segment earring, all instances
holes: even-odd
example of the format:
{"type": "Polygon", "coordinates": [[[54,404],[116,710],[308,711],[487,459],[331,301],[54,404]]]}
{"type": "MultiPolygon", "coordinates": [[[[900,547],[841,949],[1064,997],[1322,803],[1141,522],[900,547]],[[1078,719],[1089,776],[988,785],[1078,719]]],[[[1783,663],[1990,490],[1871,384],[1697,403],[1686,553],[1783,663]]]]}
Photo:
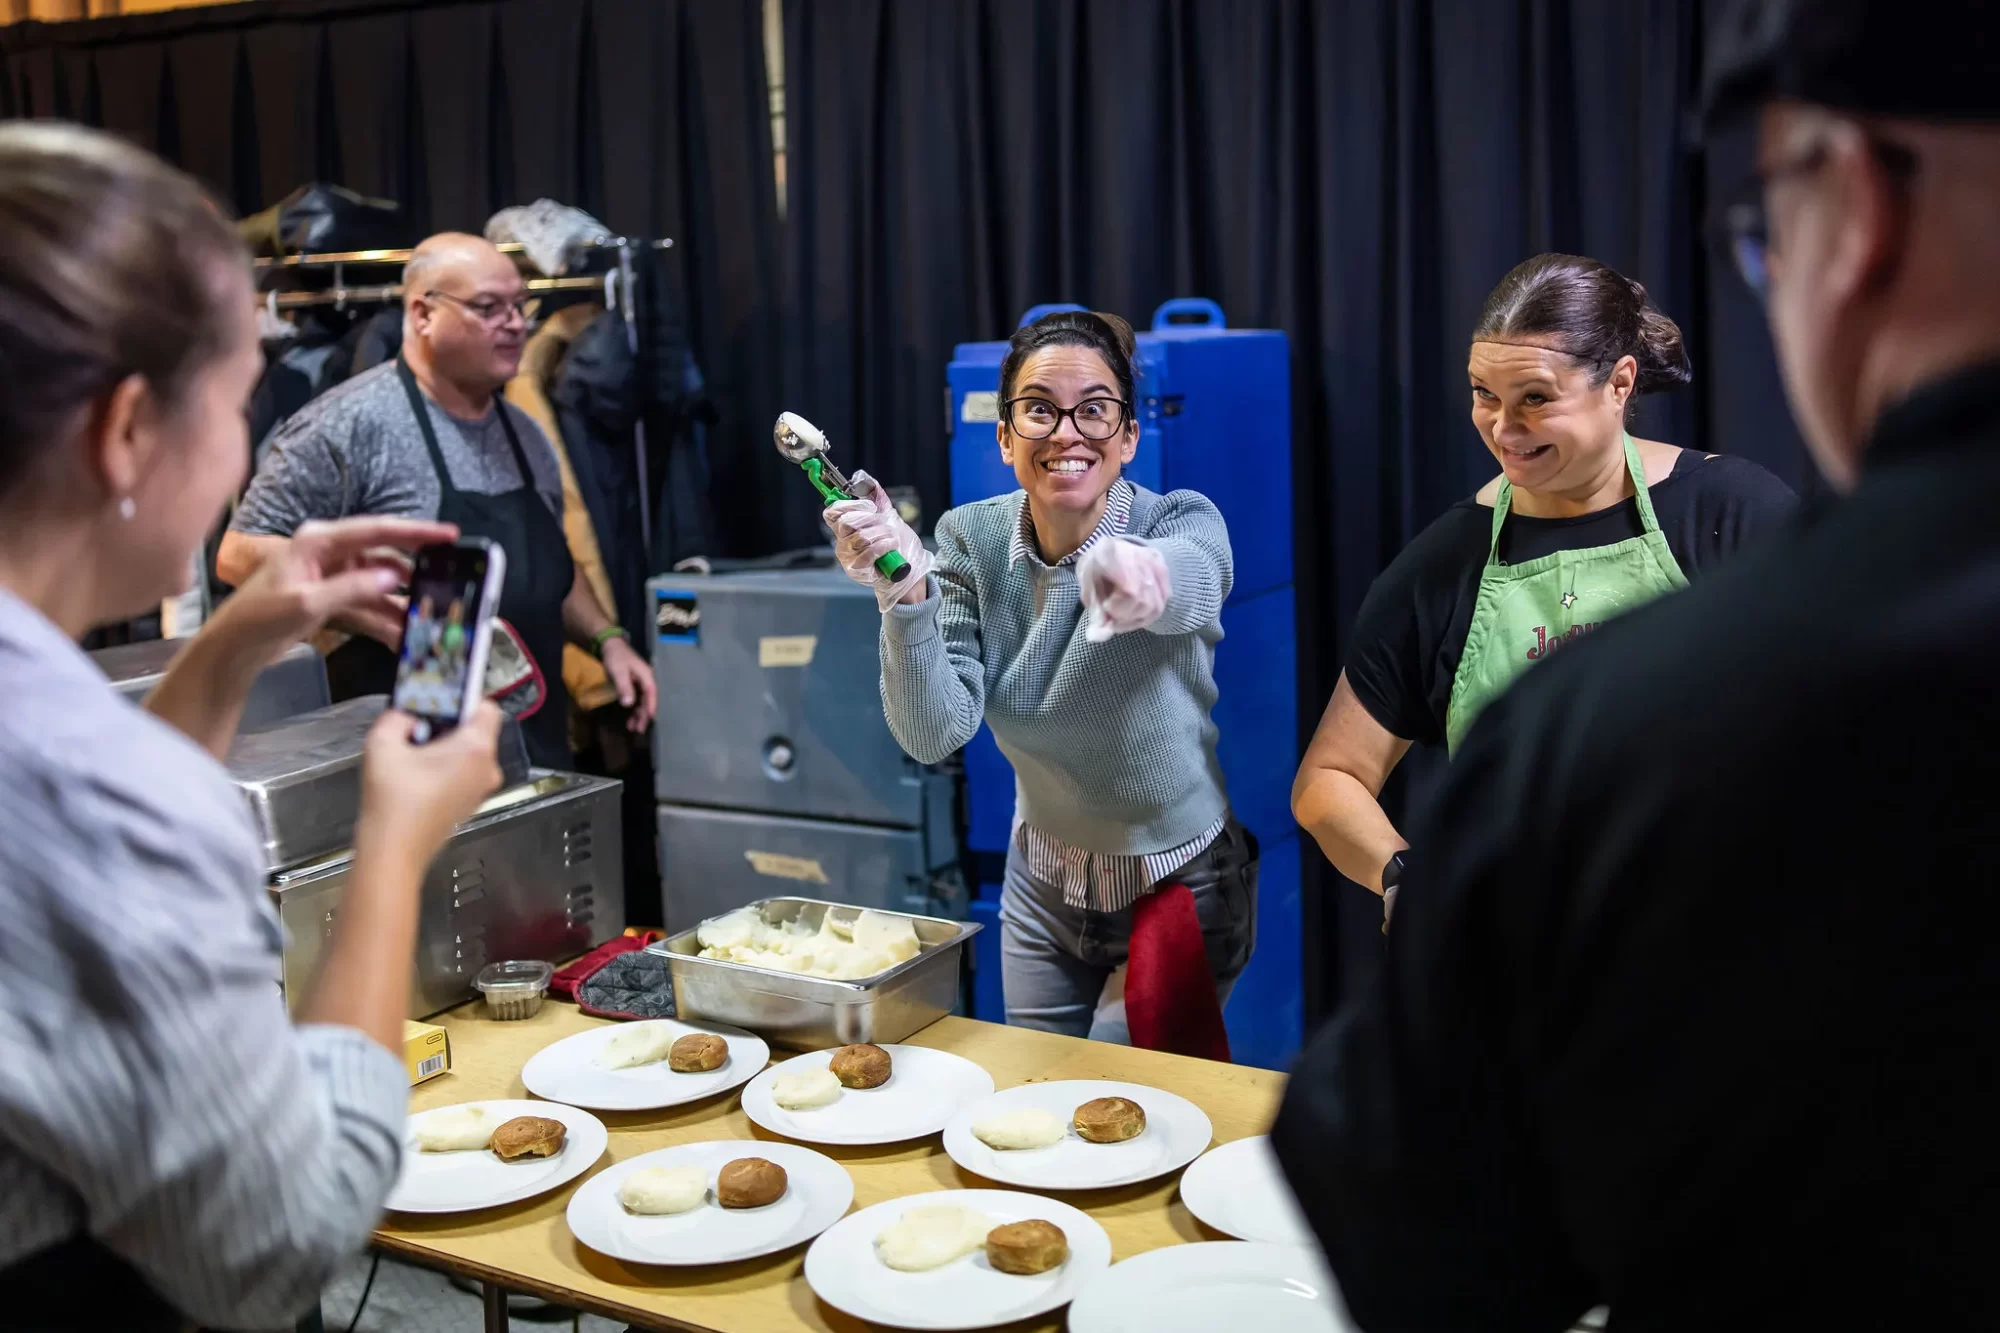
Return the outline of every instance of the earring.
{"type": "Polygon", "coordinates": [[[121,499],[118,506],[118,512],[122,520],[129,521],[136,516],[136,504],[132,497],[126,496],[121,499]]]}

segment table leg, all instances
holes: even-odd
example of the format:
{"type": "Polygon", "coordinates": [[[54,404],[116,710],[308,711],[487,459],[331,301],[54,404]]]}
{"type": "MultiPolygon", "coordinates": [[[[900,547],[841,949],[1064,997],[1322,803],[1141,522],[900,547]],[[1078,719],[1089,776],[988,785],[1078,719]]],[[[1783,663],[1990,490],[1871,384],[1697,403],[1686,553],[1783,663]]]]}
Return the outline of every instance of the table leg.
{"type": "Polygon", "coordinates": [[[503,1288],[491,1283],[483,1283],[482,1288],[484,1314],[483,1327],[485,1333],[510,1333],[510,1325],[507,1293],[503,1288]]]}

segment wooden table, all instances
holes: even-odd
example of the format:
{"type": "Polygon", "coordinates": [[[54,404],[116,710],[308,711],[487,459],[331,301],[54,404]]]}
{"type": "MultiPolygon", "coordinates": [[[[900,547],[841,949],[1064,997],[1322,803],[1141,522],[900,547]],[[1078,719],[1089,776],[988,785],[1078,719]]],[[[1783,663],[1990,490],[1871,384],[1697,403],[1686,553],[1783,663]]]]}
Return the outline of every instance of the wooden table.
{"type": "MultiPolygon", "coordinates": [[[[630,1266],[586,1249],[571,1236],[563,1218],[574,1189],[609,1164],[669,1146],[714,1139],[783,1140],[751,1124],[740,1108],[740,1089],[690,1106],[652,1112],[596,1112],[611,1131],[606,1155],[583,1178],[532,1201],[475,1213],[435,1216],[391,1214],[374,1235],[377,1246],[416,1263],[489,1283],[488,1314],[504,1329],[504,1291],[522,1292],[644,1327],[724,1333],[768,1333],[775,1330],[857,1330],[871,1327],[818,1301],[803,1277],[803,1247],[759,1260],[697,1270],[630,1266]]],[[[907,1041],[953,1052],[984,1066],[1000,1089],[1040,1080],[1107,1079],[1146,1084],[1186,1096],[1210,1116],[1218,1144],[1264,1132],[1275,1115],[1284,1080],[1279,1074],[947,1017],[907,1041]]],[[[518,1073],[530,1055],[556,1040],[599,1024],[569,1004],[551,1000],[531,1021],[492,1022],[475,1002],[434,1020],[450,1032],[452,1072],[412,1090],[412,1111],[472,1100],[528,1097],[518,1073]]],[[[1093,1216],[1109,1232],[1115,1261],[1179,1242],[1227,1239],[1195,1221],[1178,1199],[1178,1173],[1148,1184],[1060,1196],[1093,1216]]],[[[943,1189],[995,1187],[955,1166],[934,1136],[907,1144],[857,1148],[809,1145],[844,1165],[854,1178],[856,1210],[902,1196],[943,1189]]],[[[1060,1315],[1014,1326],[1019,1329],[1058,1329],[1060,1315]]]]}

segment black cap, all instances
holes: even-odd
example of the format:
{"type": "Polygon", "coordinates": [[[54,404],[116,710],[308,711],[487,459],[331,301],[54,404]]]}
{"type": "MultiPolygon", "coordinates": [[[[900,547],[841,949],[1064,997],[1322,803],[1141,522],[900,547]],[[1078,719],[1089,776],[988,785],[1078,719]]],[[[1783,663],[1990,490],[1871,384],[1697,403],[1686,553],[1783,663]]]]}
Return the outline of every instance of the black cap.
{"type": "Polygon", "coordinates": [[[1771,99],[1794,99],[1848,112],[1933,121],[2000,122],[2000,5],[1994,0],[1732,0],[1709,32],[1702,117],[1710,127],[1744,116],[1771,99]]]}

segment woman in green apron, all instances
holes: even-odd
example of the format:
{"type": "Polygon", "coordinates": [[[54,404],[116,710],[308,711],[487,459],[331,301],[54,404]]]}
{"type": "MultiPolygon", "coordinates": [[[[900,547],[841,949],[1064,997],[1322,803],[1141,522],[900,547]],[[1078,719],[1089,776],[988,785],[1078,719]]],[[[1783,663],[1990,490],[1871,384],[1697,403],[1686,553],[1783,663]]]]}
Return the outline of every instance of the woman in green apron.
{"type": "Polygon", "coordinates": [[[1427,527],[1375,582],[1356,620],[1345,666],[1294,784],[1294,812],[1341,874],[1385,897],[1385,918],[1402,873],[1407,844],[1378,803],[1382,786],[1413,744],[1457,746],[1484,708],[1531,666],[1617,615],[1678,588],[1791,514],[1797,500],[1783,483],[1755,464],[1632,437],[1627,429],[1637,395],[1687,384],[1692,374],[1678,327],[1648,301],[1643,287],[1592,259],[1549,253],[1515,267],[1489,295],[1472,338],[1468,366],[1472,421],[1502,474],[1427,527]]]}

